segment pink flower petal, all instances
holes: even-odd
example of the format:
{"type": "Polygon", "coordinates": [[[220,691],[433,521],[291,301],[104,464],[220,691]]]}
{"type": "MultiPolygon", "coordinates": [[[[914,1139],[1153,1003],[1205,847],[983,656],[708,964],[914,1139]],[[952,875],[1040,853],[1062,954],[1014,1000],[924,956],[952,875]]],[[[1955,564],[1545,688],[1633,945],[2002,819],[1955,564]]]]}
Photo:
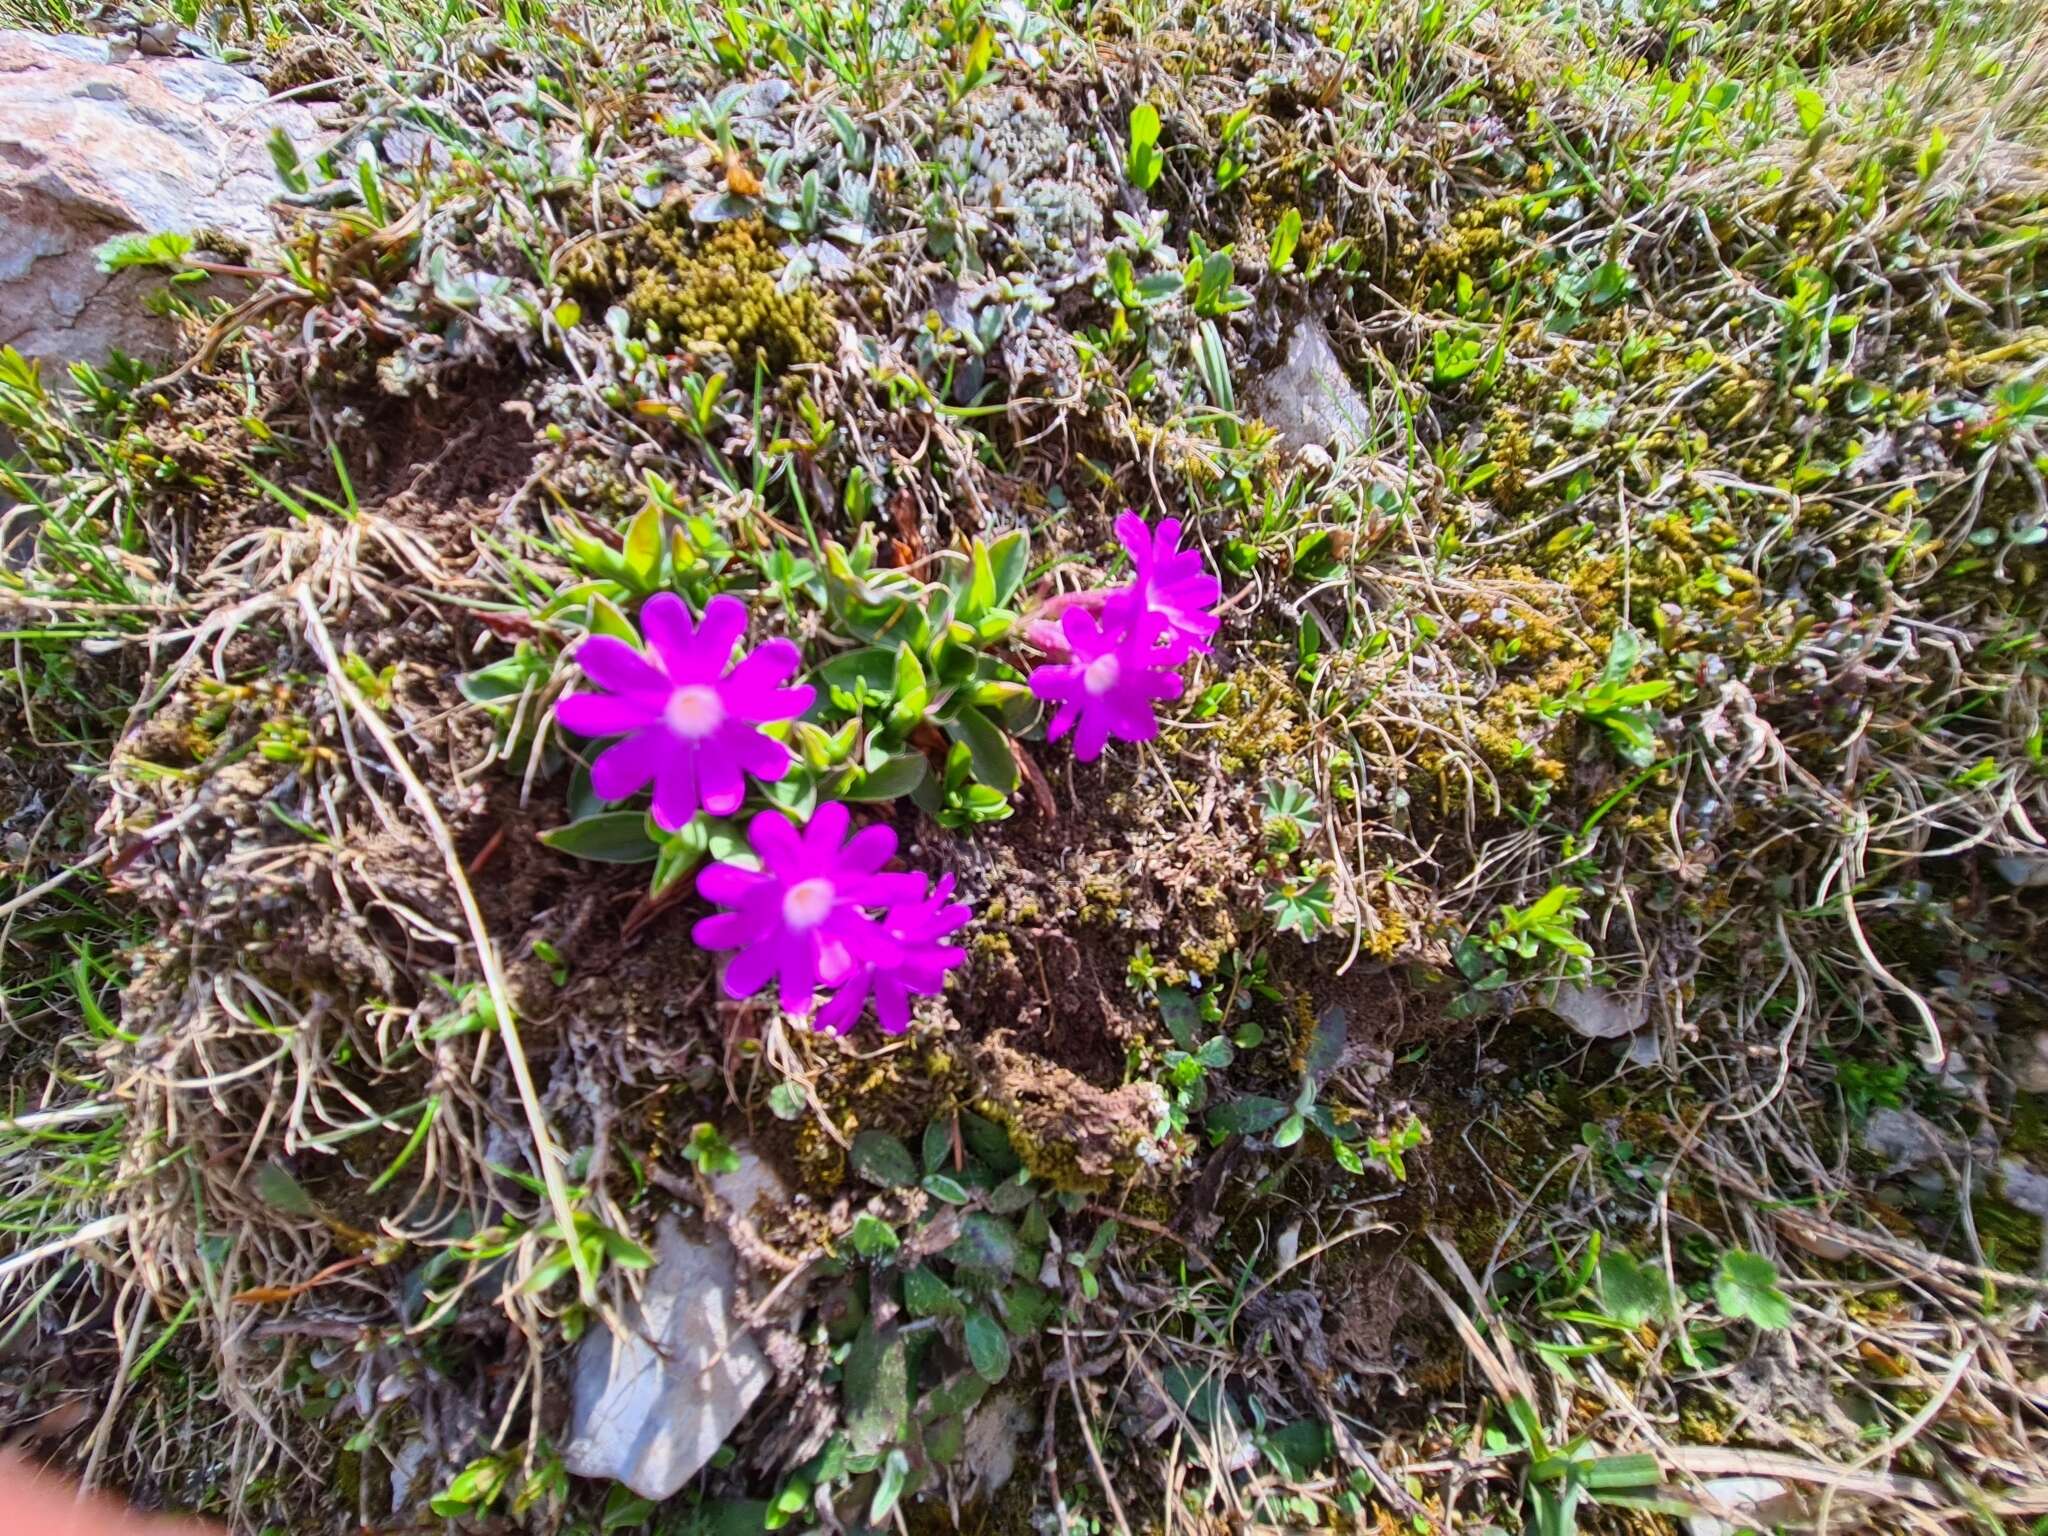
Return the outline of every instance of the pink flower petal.
{"type": "Polygon", "coordinates": [[[644,732],[624,738],[602,752],[592,764],[591,780],[593,792],[601,799],[611,801],[624,799],[638,792],[654,779],[665,750],[665,743],[653,734],[644,732]]]}
{"type": "Polygon", "coordinates": [[[1152,544],[1151,534],[1142,518],[1128,509],[1113,521],[1113,531],[1136,563],[1149,555],[1152,544]]]}
{"type": "Polygon", "coordinates": [[[657,710],[665,704],[672,687],[668,679],[640,652],[616,637],[605,635],[589,635],[576,647],[575,660],[591,679],[610,692],[648,698],[657,710]]]}
{"type": "Polygon", "coordinates": [[[749,842],[769,871],[777,875],[790,875],[801,878],[796,872],[803,863],[804,843],[801,835],[782,812],[774,810],[760,812],[750,823],[748,830],[749,842]]]}
{"type": "Polygon", "coordinates": [[[1073,750],[1077,761],[1092,762],[1101,754],[1110,734],[1110,723],[1106,710],[1081,711],[1075,733],[1073,750]]]}
{"type": "Polygon", "coordinates": [[[724,690],[728,695],[749,696],[774,689],[795,672],[801,663],[801,655],[794,643],[784,638],[775,638],[766,641],[740,660],[724,678],[724,690]]]}
{"type": "MultiPolygon", "coordinates": [[[[699,754],[696,748],[670,739],[657,760],[653,809],[655,821],[669,831],[680,831],[696,816],[699,806],[699,754]]],[[[649,740],[659,740],[650,734],[649,740]]]]}
{"type": "Polygon", "coordinates": [[[718,738],[718,745],[734,754],[743,770],[752,777],[769,782],[779,781],[786,774],[793,760],[792,752],[785,744],[751,729],[733,729],[718,738]]]}
{"type": "Polygon", "coordinates": [[[662,591],[649,598],[640,612],[640,624],[649,650],[655,654],[671,679],[679,678],[695,648],[695,625],[687,605],[677,594],[662,591]]]}
{"type": "Polygon", "coordinates": [[[1029,685],[1034,696],[1046,701],[1066,698],[1079,688],[1082,668],[1071,665],[1048,665],[1035,668],[1029,678],[1029,685]]]}
{"type": "Polygon", "coordinates": [[[675,674],[679,682],[714,683],[723,677],[734,648],[745,633],[748,610],[740,600],[728,594],[721,594],[711,599],[697,625],[696,635],[686,662],[686,671],[675,674]]]}
{"type": "Polygon", "coordinates": [[[740,912],[720,911],[699,920],[692,928],[692,939],[701,948],[716,951],[740,948],[759,934],[759,925],[740,912]]]}
{"type": "Polygon", "coordinates": [[[842,857],[843,867],[865,874],[876,872],[895,855],[898,845],[897,833],[885,824],[875,824],[862,829],[847,841],[842,857]]]}
{"type": "Polygon", "coordinates": [[[770,689],[742,698],[730,698],[729,705],[735,718],[752,723],[763,723],[798,718],[810,708],[816,697],[816,690],[807,684],[787,688],[770,689]]]}
{"type": "Polygon", "coordinates": [[[804,854],[807,858],[822,860],[837,852],[845,840],[851,815],[843,802],[827,801],[818,806],[803,833],[804,854]]]}
{"type": "Polygon", "coordinates": [[[750,997],[762,990],[777,971],[780,959],[779,951],[772,943],[764,941],[738,950],[727,965],[721,980],[722,989],[728,996],[736,999],[750,997]]]}
{"type": "Polygon", "coordinates": [[[738,810],[745,799],[746,788],[739,763],[721,741],[713,740],[695,755],[703,805],[712,815],[725,816],[738,810]]]}
{"type": "Polygon", "coordinates": [[[848,980],[820,1007],[812,1022],[818,1032],[844,1036],[857,1023],[868,998],[867,972],[863,972],[848,980]]]}
{"type": "Polygon", "coordinates": [[[765,871],[749,870],[735,864],[720,862],[709,865],[698,874],[696,883],[699,894],[709,901],[728,906],[739,905],[776,884],[773,876],[765,871]]]}
{"type": "Polygon", "coordinates": [[[790,1013],[808,1013],[814,1004],[819,976],[817,941],[813,936],[788,934],[781,937],[774,946],[783,1008],[790,1013]]]}
{"type": "Polygon", "coordinates": [[[637,698],[604,693],[577,693],[564,696],[557,705],[556,718],[567,729],[588,737],[611,736],[642,728],[659,719],[659,711],[637,698]]]}

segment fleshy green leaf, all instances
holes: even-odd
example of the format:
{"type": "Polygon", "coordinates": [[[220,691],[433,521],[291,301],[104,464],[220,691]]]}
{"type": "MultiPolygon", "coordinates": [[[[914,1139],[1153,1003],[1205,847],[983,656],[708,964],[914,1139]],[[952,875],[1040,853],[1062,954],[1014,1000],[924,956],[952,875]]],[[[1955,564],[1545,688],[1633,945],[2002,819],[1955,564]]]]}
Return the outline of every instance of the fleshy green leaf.
{"type": "Polygon", "coordinates": [[[580,858],[603,863],[641,863],[655,860],[661,848],[648,834],[646,816],[640,811],[613,811],[585,817],[540,834],[540,841],[549,848],[580,858]]]}
{"type": "Polygon", "coordinates": [[[970,1362],[978,1375],[991,1384],[999,1383],[1007,1374],[1011,1358],[1009,1340],[1003,1328],[986,1310],[978,1308],[968,1314],[965,1323],[965,1340],[970,1362]]]}
{"type": "Polygon", "coordinates": [[[1209,1108],[1203,1120],[1211,1135],[1256,1134],[1278,1124],[1288,1113],[1288,1105],[1280,1100],[1262,1095],[1251,1095],[1209,1108]]]}
{"type": "Polygon", "coordinates": [[[908,1188],[918,1181],[917,1164],[906,1146],[894,1136],[876,1130],[865,1130],[856,1135],[850,1154],[852,1169],[871,1183],[890,1188],[908,1188]]]}
{"type": "Polygon", "coordinates": [[[854,1454],[872,1454],[901,1440],[908,1423],[908,1388],[907,1345],[895,1327],[878,1329],[872,1318],[863,1325],[844,1361],[845,1425],[854,1454]]]}

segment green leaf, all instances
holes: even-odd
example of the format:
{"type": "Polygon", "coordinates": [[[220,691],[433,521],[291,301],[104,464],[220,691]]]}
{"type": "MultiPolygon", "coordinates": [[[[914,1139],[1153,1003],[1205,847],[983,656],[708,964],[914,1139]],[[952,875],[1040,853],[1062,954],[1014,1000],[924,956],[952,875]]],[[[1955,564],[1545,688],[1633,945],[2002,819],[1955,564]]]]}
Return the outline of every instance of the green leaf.
{"type": "Polygon", "coordinates": [[[132,268],[155,267],[174,273],[183,269],[184,259],[196,246],[190,235],[167,231],[155,233],[132,232],[114,236],[94,249],[95,262],[101,272],[111,274],[132,268]]]}
{"type": "Polygon", "coordinates": [[[1007,796],[1016,790],[1021,780],[1021,773],[1008,737],[977,708],[969,705],[961,707],[947,728],[948,734],[968,747],[974,776],[977,781],[1007,796]]]}
{"type": "Polygon", "coordinates": [[[302,167],[300,157],[287,130],[280,125],[274,128],[267,142],[267,147],[278,177],[289,191],[302,193],[308,190],[309,181],[302,167]]]}
{"type": "Polygon", "coordinates": [[[1263,1437],[1260,1445],[1284,1481],[1306,1482],[1334,1453],[1333,1439],[1328,1426],[1320,1420],[1307,1419],[1298,1421],[1263,1437]]]}
{"type": "Polygon", "coordinates": [[[1293,1146],[1300,1141],[1306,1127],[1305,1117],[1299,1112],[1288,1114],[1274,1134],[1273,1147],[1283,1149],[1293,1146]]]}
{"type": "Polygon", "coordinates": [[[1161,126],[1161,121],[1156,107],[1149,103],[1140,103],[1133,107],[1129,117],[1129,135],[1133,151],[1147,149],[1156,144],[1161,126]]]}
{"type": "Polygon", "coordinates": [[[992,1385],[1004,1380],[1010,1366],[1011,1354],[1008,1337],[1001,1325],[984,1309],[977,1308],[967,1315],[964,1326],[966,1346],[970,1362],[977,1374],[992,1385]]]}
{"type": "Polygon", "coordinates": [[[901,1440],[907,1428],[909,1404],[907,1349],[900,1332],[893,1327],[878,1329],[871,1317],[862,1327],[844,1361],[845,1424],[851,1448],[856,1455],[871,1455],[901,1440]]]}
{"type": "Polygon", "coordinates": [[[926,1266],[921,1265],[904,1272],[902,1285],[903,1304],[913,1318],[939,1316],[959,1316],[962,1310],[962,1302],[951,1288],[926,1266]]]}
{"type": "Polygon", "coordinates": [[[1627,1327],[1634,1328],[1669,1313],[1669,1291],[1664,1275],[1643,1265],[1624,1251],[1616,1248],[1603,1248],[1599,1259],[1598,1282],[1603,1309],[1609,1317],[1627,1327]]]}
{"type": "Polygon", "coordinates": [[[682,1155],[708,1176],[737,1172],[742,1164],[737,1151],[709,1121],[695,1124],[682,1155]]]}
{"type": "Polygon", "coordinates": [[[1634,1453],[1597,1457],[1575,1463],[1576,1471],[1587,1488],[1599,1492],[1610,1490],[1652,1488],[1662,1479],[1662,1468],[1656,1457],[1647,1453],[1634,1453]]]}
{"type": "Polygon", "coordinates": [[[913,647],[906,645],[897,650],[893,664],[892,701],[888,720],[892,730],[901,733],[910,731],[923,719],[930,702],[930,688],[922,665],[913,647]]]}
{"type": "Polygon", "coordinates": [[[1021,528],[1002,534],[988,546],[988,561],[993,574],[993,607],[1007,606],[1020,588],[1028,572],[1029,542],[1027,533],[1021,528]]]}
{"type": "Polygon", "coordinates": [[[647,817],[640,811],[614,811],[585,817],[541,834],[539,840],[551,849],[594,862],[628,864],[654,861],[662,849],[647,833],[647,817]]]}
{"type": "Polygon", "coordinates": [[[1155,148],[1162,124],[1157,110],[1151,103],[1140,103],[1132,109],[1129,119],[1129,145],[1126,162],[1126,176],[1139,190],[1148,190],[1156,183],[1163,167],[1163,157],[1155,148]]]}
{"type": "Polygon", "coordinates": [[[949,1120],[943,1115],[928,1123],[922,1138],[920,1151],[923,1171],[928,1174],[939,1172],[945,1167],[952,1155],[952,1139],[949,1120]]]}
{"type": "Polygon", "coordinates": [[[1281,1100],[1261,1095],[1249,1095],[1208,1109],[1204,1117],[1204,1124],[1212,1136],[1259,1133],[1276,1125],[1289,1114],[1289,1106],[1281,1100]]]}
{"type": "Polygon", "coordinates": [[[920,1186],[935,1199],[951,1205],[965,1205],[971,1199],[969,1192],[956,1178],[944,1173],[936,1173],[925,1176],[920,1186]]]}
{"type": "Polygon", "coordinates": [[[1801,131],[1810,137],[1819,129],[1824,119],[1825,111],[1824,101],[1819,92],[1807,87],[1794,88],[1792,93],[1796,108],[1801,131]]]}
{"type": "Polygon", "coordinates": [[[895,1252],[901,1245],[900,1238],[888,1224],[870,1213],[864,1212],[855,1217],[850,1233],[850,1241],[855,1251],[863,1257],[872,1258],[895,1252]]]}
{"type": "Polygon", "coordinates": [[[1288,207],[1273,231],[1269,248],[1269,270],[1275,273],[1282,272],[1290,266],[1302,232],[1302,218],[1298,208],[1288,207]]]}
{"type": "Polygon", "coordinates": [[[960,1234],[942,1255],[961,1270],[987,1278],[1007,1279],[1018,1261],[1020,1248],[1016,1234],[1008,1222],[987,1213],[975,1212],[964,1217],[960,1234]]]}
{"type": "Polygon", "coordinates": [[[1639,662],[1643,649],[1641,637],[1631,628],[1625,626],[1615,629],[1610,642],[1610,649],[1601,674],[1601,682],[1615,684],[1624,682],[1639,662]]]}
{"type": "Polygon", "coordinates": [[[1135,292],[1141,307],[1153,307],[1174,297],[1184,290],[1186,284],[1180,275],[1171,273],[1155,273],[1137,281],[1135,292]]]}
{"type": "MultiPolygon", "coordinates": [[[[870,1507],[868,1522],[871,1527],[882,1527],[896,1506],[905,1488],[910,1468],[908,1456],[900,1449],[892,1449],[886,1456],[870,1507]]],[[[983,34],[987,35],[989,29],[983,28],[983,34]]]]}
{"type": "Polygon", "coordinates": [[[865,1130],[857,1133],[851,1149],[850,1162],[855,1172],[872,1183],[885,1188],[909,1188],[918,1182],[918,1167],[908,1148],[897,1137],[875,1130],[865,1130]]]}
{"type": "Polygon", "coordinates": [[[262,1202],[276,1210],[299,1216],[313,1216],[317,1214],[317,1205],[292,1174],[278,1162],[269,1161],[257,1166],[252,1175],[253,1191],[262,1202]]]}
{"type": "Polygon", "coordinates": [[[1021,1165],[1006,1131],[997,1123],[970,1111],[962,1111],[958,1118],[963,1143],[967,1151],[999,1177],[1006,1177],[1017,1172],[1021,1165]]]}
{"type": "Polygon", "coordinates": [[[624,571],[630,582],[638,589],[643,591],[653,588],[662,559],[663,512],[657,504],[650,502],[627,526],[624,542],[624,571]]]}
{"type": "Polygon", "coordinates": [[[638,1242],[608,1227],[598,1225],[596,1232],[604,1255],[610,1262],[626,1268],[645,1269],[653,1265],[653,1256],[638,1242]]]}
{"type": "Polygon", "coordinates": [[[978,539],[969,542],[970,579],[961,607],[960,616],[964,621],[972,623],[997,605],[997,585],[988,546],[978,539]]]}
{"type": "Polygon", "coordinates": [[[957,1460],[964,1446],[965,1434],[965,1421],[960,1414],[949,1414],[928,1422],[925,1427],[923,1441],[927,1457],[937,1465],[946,1466],[957,1460]]]}
{"type": "Polygon", "coordinates": [[[1192,1051],[1195,1047],[1195,1035],[1200,1022],[1200,1015],[1195,1001],[1185,988],[1173,986],[1160,989],[1156,998],[1164,1024],[1177,1045],[1183,1050],[1192,1051]]]}
{"type": "Polygon", "coordinates": [[[818,668],[818,674],[827,684],[848,694],[856,707],[865,704],[881,705],[889,702],[893,694],[895,677],[895,655],[891,650],[878,646],[867,646],[835,656],[818,668]]]}
{"type": "Polygon", "coordinates": [[[1771,1260],[1738,1248],[1723,1253],[1713,1281],[1716,1302],[1723,1314],[1730,1319],[1749,1321],[1761,1329],[1774,1330],[1789,1328],[1792,1318],[1789,1300],[1777,1284],[1777,1270],[1771,1260]]]}
{"type": "Polygon", "coordinates": [[[928,764],[921,755],[913,752],[888,757],[878,767],[863,771],[852,785],[835,790],[834,798],[855,803],[872,803],[888,801],[913,793],[929,776],[928,764]]]}

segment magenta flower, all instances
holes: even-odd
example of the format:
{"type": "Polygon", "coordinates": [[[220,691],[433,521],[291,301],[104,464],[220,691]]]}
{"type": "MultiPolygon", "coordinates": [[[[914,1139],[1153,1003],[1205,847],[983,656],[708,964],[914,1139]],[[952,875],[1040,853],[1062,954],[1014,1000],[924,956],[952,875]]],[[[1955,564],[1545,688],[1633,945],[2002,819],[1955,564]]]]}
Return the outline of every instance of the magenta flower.
{"type": "Polygon", "coordinates": [[[816,1015],[815,1026],[821,1032],[847,1034],[872,996],[881,1030],[887,1034],[901,1034],[909,1025],[912,996],[937,996],[943,992],[946,971],[964,962],[966,950],[939,942],[961,928],[973,915],[968,904],[950,901],[954,878],[943,875],[927,896],[895,906],[882,917],[884,930],[900,951],[894,960],[858,965],[816,1015]]]}
{"type": "Polygon", "coordinates": [[[1207,640],[1219,629],[1220,619],[1212,610],[1221,597],[1221,583],[1208,570],[1199,551],[1179,549],[1183,525],[1178,518],[1163,518],[1153,530],[1136,514],[1127,510],[1115,520],[1114,529],[1131,556],[1134,575],[1129,587],[1110,596],[1110,607],[1125,604],[1163,614],[1191,650],[1207,654],[1211,648],[1207,640]]]}
{"type": "Polygon", "coordinates": [[[737,950],[725,968],[722,985],[728,997],[745,998],[778,979],[783,1009],[802,1015],[815,1007],[817,989],[841,987],[865,967],[891,967],[903,961],[903,944],[867,909],[923,900],[926,885],[923,876],[880,872],[898,848],[894,830],[879,824],[847,836],[851,817],[842,802],[824,802],[801,831],[776,810],[759,813],[749,825],[748,839],[762,866],[756,871],[726,861],[708,866],[697,878],[698,893],[727,910],[700,919],[692,936],[705,950],[737,950]]]}
{"type": "Polygon", "coordinates": [[[1133,742],[1151,740],[1158,732],[1154,702],[1179,697],[1185,682],[1176,670],[1187,654],[1188,643],[1164,613],[1111,606],[1100,618],[1083,608],[1070,608],[1062,615],[1061,630],[1070,661],[1037,666],[1030,675],[1030,688],[1037,698],[1059,705],[1047,727],[1048,740],[1073,732],[1075,758],[1085,762],[1096,758],[1109,738],[1133,742]]]}
{"type": "Polygon", "coordinates": [[[653,783],[653,818],[668,831],[680,831],[703,809],[720,816],[738,811],[746,795],[745,774],[766,782],[782,778],[792,761],[788,747],[761,731],[762,724],[801,716],[815,698],[811,686],[781,686],[800,664],[799,650],[788,640],[772,639],[729,665],[746,628],[747,609],[732,595],[713,596],[698,622],[679,596],[660,592],[641,609],[645,651],[610,636],[590,635],[574,653],[584,671],[603,691],[566,695],[557,708],[563,726],[587,737],[620,736],[592,764],[592,790],[605,801],[620,801],[653,783]]]}

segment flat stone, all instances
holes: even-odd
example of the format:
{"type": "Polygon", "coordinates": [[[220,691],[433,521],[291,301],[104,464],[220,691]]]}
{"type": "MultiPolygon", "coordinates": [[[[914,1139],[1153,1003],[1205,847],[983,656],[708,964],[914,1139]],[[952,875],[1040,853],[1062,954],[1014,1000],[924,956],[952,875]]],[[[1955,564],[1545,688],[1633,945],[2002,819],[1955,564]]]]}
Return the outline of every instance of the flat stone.
{"type": "Polygon", "coordinates": [[[1371,439],[1371,417],[1365,401],[1346,374],[1319,319],[1305,315],[1290,334],[1281,366],[1260,380],[1252,394],[1259,416],[1293,447],[1341,451],[1358,450],[1371,439]]]}
{"type": "Polygon", "coordinates": [[[2019,1159],[2003,1158],[1999,1165],[2003,1193],[2008,1203],[2026,1213],[2048,1220],[2048,1177],[2019,1159]]]}
{"type": "MultiPolygon", "coordinates": [[[[579,1346],[574,1370],[570,1437],[562,1455],[574,1475],[619,1481],[643,1497],[659,1502],[671,1497],[715,1455],[774,1376],[768,1357],[738,1322],[738,1262],[731,1242],[714,1228],[697,1235],[669,1217],[658,1228],[655,1263],[647,1274],[640,1299],[621,1308],[622,1334],[597,1324],[579,1346]]],[[[740,1171],[719,1181],[719,1193],[743,1215],[760,1195],[780,1188],[765,1165],[748,1156],[740,1171]]]]}
{"type": "Polygon", "coordinates": [[[1639,993],[1623,993],[1560,980],[1556,985],[1554,993],[1542,1006],[1565,1022],[1575,1033],[1590,1039],[1619,1039],[1635,1034],[1648,1020],[1647,998],[1639,993]]]}
{"type": "Polygon", "coordinates": [[[1873,1109],[1866,1120],[1862,1138],[1865,1149],[1886,1159],[1888,1175],[1911,1171],[1946,1160],[1955,1161],[1966,1156],[1966,1149],[1927,1119],[1913,1111],[1886,1106],[1873,1109]]]}
{"type": "Polygon", "coordinates": [[[303,149],[318,135],[315,120],[305,107],[270,102],[262,84],[225,65],[196,58],[113,58],[103,40],[0,29],[0,268],[0,342],[51,365],[105,361],[116,348],[137,356],[161,355],[175,340],[171,322],[142,308],[142,295],[164,283],[163,273],[133,270],[111,276],[98,270],[93,253],[106,240],[125,233],[216,233],[260,251],[274,243],[267,203],[279,190],[267,144],[273,129],[283,127],[303,149]]]}

